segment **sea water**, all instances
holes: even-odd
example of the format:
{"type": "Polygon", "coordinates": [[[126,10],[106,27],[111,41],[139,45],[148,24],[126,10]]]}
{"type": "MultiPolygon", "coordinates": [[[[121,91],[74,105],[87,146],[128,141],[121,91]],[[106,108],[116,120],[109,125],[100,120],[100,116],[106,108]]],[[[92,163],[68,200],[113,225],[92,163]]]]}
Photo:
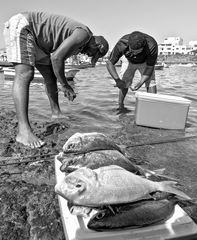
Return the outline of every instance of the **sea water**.
{"type": "MultiPolygon", "coordinates": [[[[127,118],[134,122],[135,112],[135,93],[129,90],[125,100],[125,106],[128,110],[121,113],[117,110],[118,106],[118,89],[107,71],[106,66],[98,66],[94,68],[81,69],[77,74],[74,81],[70,81],[77,95],[76,99],[72,102],[68,101],[64,96],[62,92],[59,92],[59,101],[61,110],[69,120],[68,121],[70,126],[69,131],[70,135],[78,131],[85,132],[96,131],[103,132],[110,135],[122,127],[122,121],[127,118]]],[[[156,70],[156,76],[158,87],[158,93],[183,97],[192,101],[189,111],[185,133],[195,133],[197,129],[197,67],[190,67],[175,65],[170,65],[170,67],[163,70],[156,70]]],[[[45,86],[41,83],[35,83],[31,82],[30,89],[29,114],[31,118],[46,121],[50,119],[51,112],[49,102],[45,92],[45,86]]],[[[12,87],[13,81],[4,81],[1,74],[0,85],[0,106],[15,111],[12,96],[12,87]]],[[[139,80],[139,75],[137,72],[133,83],[139,80]]],[[[141,87],[139,91],[146,91],[145,87],[141,87]]],[[[118,67],[116,71],[120,71],[118,67]]]]}

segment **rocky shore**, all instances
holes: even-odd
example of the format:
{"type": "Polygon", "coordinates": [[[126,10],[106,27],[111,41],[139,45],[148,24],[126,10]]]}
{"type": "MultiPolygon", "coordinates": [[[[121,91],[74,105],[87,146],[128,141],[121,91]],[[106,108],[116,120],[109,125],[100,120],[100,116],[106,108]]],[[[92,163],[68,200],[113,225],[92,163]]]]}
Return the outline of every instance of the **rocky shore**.
{"type": "Polygon", "coordinates": [[[15,142],[14,137],[16,133],[17,124],[14,112],[9,112],[4,109],[1,109],[0,119],[1,123],[0,132],[1,137],[0,140],[0,240],[65,240],[60,217],[58,201],[57,196],[54,192],[55,179],[54,170],[54,155],[59,152],[61,144],[61,139],[64,143],[64,133],[69,126],[63,122],[59,123],[38,123],[32,122],[33,129],[35,130],[37,135],[46,140],[47,144],[42,149],[36,150],[27,149],[15,142]]]}
{"type": "MultiPolygon", "coordinates": [[[[40,149],[28,149],[15,142],[15,137],[17,129],[17,123],[15,113],[2,108],[0,112],[0,215],[0,240],[65,240],[60,214],[57,196],[54,191],[55,182],[54,163],[54,156],[62,150],[62,147],[68,138],[67,133],[69,125],[66,121],[58,122],[37,122],[31,121],[31,125],[38,136],[46,141],[46,145],[40,149]]],[[[128,153],[130,154],[132,162],[146,167],[152,169],[166,168],[166,174],[181,180],[182,190],[193,198],[196,197],[197,191],[196,175],[197,169],[196,157],[197,153],[196,145],[197,139],[186,142],[168,143],[159,145],[146,145],[128,148],[128,153]]],[[[129,119],[125,119],[122,127],[112,138],[116,139],[116,143],[128,146],[133,143],[150,142],[159,137],[163,139],[171,137],[179,137],[184,134],[177,131],[163,131],[160,129],[152,129],[135,126],[129,119]]],[[[197,223],[197,204],[190,206],[182,206],[197,223]]],[[[34,119],[31,115],[29,119],[34,119]]]]}

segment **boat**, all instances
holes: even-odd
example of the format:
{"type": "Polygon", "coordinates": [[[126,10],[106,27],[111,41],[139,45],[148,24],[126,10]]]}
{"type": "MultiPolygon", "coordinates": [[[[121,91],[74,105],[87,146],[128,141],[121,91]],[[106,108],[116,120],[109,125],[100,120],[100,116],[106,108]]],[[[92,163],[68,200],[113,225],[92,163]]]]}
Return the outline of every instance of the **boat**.
{"type": "Polygon", "coordinates": [[[193,63],[182,63],[178,64],[179,66],[184,67],[196,67],[197,65],[197,64],[192,62],[193,63]]]}
{"type": "MultiPolygon", "coordinates": [[[[6,66],[6,67],[1,66],[1,67],[0,71],[3,72],[4,78],[4,80],[13,80],[15,75],[15,71],[14,67],[9,65],[9,67],[6,66]]],[[[76,75],[80,70],[81,69],[75,68],[68,69],[70,68],[66,69],[65,70],[65,75],[68,81],[70,81],[74,80],[74,79],[76,75]]],[[[37,82],[42,82],[43,84],[43,78],[42,76],[36,68],[34,74],[34,80],[32,81],[37,82]]]]}
{"type": "Polygon", "coordinates": [[[81,69],[75,68],[68,69],[70,68],[66,69],[65,70],[65,74],[68,81],[70,81],[74,80],[74,79],[76,75],[80,70],[81,69]]]}
{"type": "MultiPolygon", "coordinates": [[[[67,200],[62,197],[63,196],[58,195],[58,200],[60,209],[60,213],[65,236],[66,240],[110,240],[131,239],[135,240],[144,239],[178,239],[193,239],[197,239],[197,226],[191,218],[187,214],[178,204],[175,206],[175,210],[173,214],[167,221],[162,223],[144,227],[138,228],[123,229],[114,231],[108,231],[98,232],[91,230],[86,227],[90,217],[84,218],[80,216],[72,215],[68,209],[67,204],[67,200]],[[195,236],[195,238],[189,238],[189,236],[195,236]]],[[[61,162],[55,157],[54,163],[55,165],[55,171],[56,183],[62,182],[66,174],[60,171],[61,162]]]]}
{"type": "Polygon", "coordinates": [[[164,65],[163,62],[157,62],[155,65],[155,70],[163,70],[164,69],[164,65]]]}

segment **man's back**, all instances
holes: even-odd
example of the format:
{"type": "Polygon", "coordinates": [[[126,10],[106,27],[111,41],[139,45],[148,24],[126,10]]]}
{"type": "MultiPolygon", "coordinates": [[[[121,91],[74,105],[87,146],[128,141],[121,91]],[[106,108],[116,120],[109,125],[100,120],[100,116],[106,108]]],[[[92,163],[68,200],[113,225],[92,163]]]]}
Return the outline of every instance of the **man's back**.
{"type": "Polygon", "coordinates": [[[31,29],[33,34],[35,37],[37,45],[46,53],[49,54],[57,49],[62,42],[73,33],[73,31],[77,28],[81,28],[86,30],[90,36],[92,36],[92,32],[90,31],[88,27],[83,24],[68,17],[59,15],[51,14],[43,12],[27,12],[23,13],[26,17],[30,25],[30,29],[31,29]]]}

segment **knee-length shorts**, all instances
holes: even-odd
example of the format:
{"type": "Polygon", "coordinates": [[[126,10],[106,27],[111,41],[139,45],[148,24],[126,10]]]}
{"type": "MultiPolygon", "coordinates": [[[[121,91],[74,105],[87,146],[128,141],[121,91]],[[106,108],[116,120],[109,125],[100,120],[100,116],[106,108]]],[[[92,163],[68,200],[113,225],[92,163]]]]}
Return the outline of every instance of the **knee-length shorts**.
{"type": "Polygon", "coordinates": [[[19,14],[15,15],[8,20],[10,21],[5,22],[4,26],[4,30],[3,33],[5,42],[7,58],[8,61],[14,63],[20,63],[35,66],[36,63],[45,65],[49,65],[50,63],[50,56],[45,53],[38,47],[36,43],[35,38],[30,28],[29,23],[25,16],[23,14],[19,13],[19,14]]]}
{"type": "MultiPolygon", "coordinates": [[[[126,83],[126,87],[128,88],[132,85],[135,74],[137,70],[139,71],[142,76],[147,66],[146,61],[145,63],[137,64],[130,63],[126,58],[123,58],[122,61],[122,63],[120,71],[120,76],[121,80],[125,82],[126,83]]],[[[149,81],[146,81],[145,84],[146,87],[151,87],[156,86],[155,73],[155,71],[154,71],[149,81]]]]}

